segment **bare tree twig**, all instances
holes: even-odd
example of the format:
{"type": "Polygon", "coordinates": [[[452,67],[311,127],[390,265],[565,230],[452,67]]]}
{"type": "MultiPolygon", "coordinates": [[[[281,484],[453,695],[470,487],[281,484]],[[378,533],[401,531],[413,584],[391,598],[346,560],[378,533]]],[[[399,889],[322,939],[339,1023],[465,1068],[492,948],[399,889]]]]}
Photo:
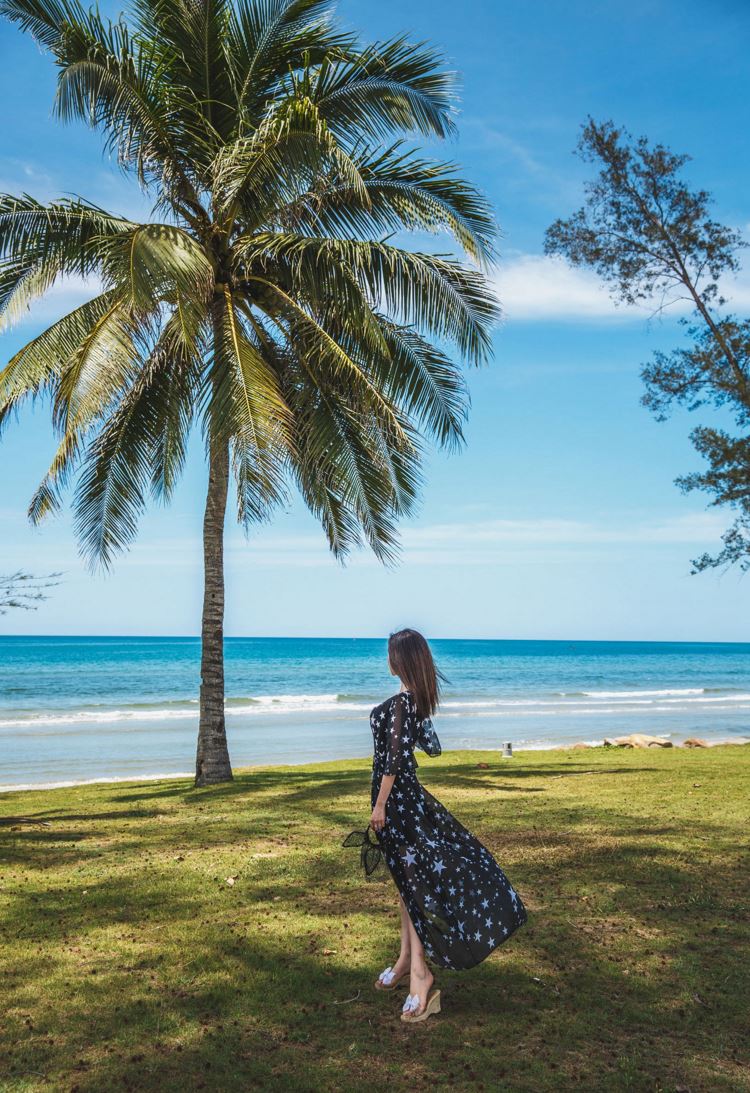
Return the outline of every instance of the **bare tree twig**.
{"type": "Polygon", "coordinates": [[[5,614],[11,609],[36,610],[38,603],[49,598],[45,590],[58,585],[61,572],[55,572],[41,576],[34,575],[22,570],[18,570],[12,573],[4,575],[0,574],[0,615],[5,614]]]}

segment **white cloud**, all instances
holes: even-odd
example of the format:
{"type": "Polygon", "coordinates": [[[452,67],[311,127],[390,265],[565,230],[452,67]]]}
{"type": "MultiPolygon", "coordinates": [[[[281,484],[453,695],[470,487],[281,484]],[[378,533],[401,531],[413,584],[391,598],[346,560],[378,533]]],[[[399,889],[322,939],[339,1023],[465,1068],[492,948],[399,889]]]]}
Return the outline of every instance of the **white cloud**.
{"type": "Polygon", "coordinates": [[[739,314],[750,311],[750,272],[742,271],[740,276],[729,279],[721,284],[720,288],[728,301],[728,307],[739,314]]]}
{"type": "MultiPolygon", "coordinates": [[[[517,254],[502,265],[495,279],[495,286],[507,320],[601,321],[605,320],[627,322],[649,318],[656,311],[659,301],[636,306],[616,305],[610,294],[596,274],[589,270],[573,267],[560,257],[534,254],[517,254]]],[[[750,309],[750,276],[744,274],[725,281],[720,287],[732,310],[741,313],[750,309]]],[[[670,316],[684,314],[690,310],[691,304],[686,298],[670,305],[665,313],[670,316]]]]}
{"type": "Polygon", "coordinates": [[[496,289],[507,320],[538,319],[570,320],[612,318],[630,319],[643,316],[637,309],[617,309],[607,291],[593,273],[573,268],[560,258],[529,254],[517,256],[502,266],[496,278],[496,289]]]}

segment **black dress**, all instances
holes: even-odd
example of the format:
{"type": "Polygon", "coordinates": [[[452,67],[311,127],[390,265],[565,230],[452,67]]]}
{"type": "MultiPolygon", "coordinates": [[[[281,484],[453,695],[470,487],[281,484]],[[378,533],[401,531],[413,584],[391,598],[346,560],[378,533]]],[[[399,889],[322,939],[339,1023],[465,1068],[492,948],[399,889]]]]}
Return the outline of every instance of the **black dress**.
{"type": "Polygon", "coordinates": [[[438,967],[463,971],[481,962],[528,920],[523,901],[489,851],[419,782],[416,774],[417,762],[413,753],[415,744],[431,755],[440,754],[440,746],[430,720],[417,721],[415,700],[409,691],[400,692],[373,709],[370,718],[374,747],[371,804],[375,805],[383,774],[397,775],[386,804],[386,823],[377,836],[391,874],[404,901],[427,958],[438,967]]]}

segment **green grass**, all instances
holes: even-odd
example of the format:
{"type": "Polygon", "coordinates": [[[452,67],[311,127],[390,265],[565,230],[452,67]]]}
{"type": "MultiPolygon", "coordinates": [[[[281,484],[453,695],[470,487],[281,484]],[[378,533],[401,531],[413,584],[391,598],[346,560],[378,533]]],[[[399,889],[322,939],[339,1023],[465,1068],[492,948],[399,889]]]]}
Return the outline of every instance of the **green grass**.
{"type": "Polygon", "coordinates": [[[340,847],[345,834],[369,820],[369,759],[241,771],[232,785],[197,791],[185,780],[125,783],[0,795],[0,941],[2,945],[0,1089],[4,1090],[152,1091],[503,1090],[548,1093],[561,1090],[748,1091],[748,798],[750,745],[703,749],[521,751],[505,762],[497,752],[452,752],[420,761],[419,777],[492,851],[528,906],[529,922],[487,960],[469,972],[436,972],[444,1012],[411,1029],[398,1020],[405,991],[382,995],[371,988],[375,976],[397,956],[398,914],[394,885],[362,881],[357,851],[340,847]]]}

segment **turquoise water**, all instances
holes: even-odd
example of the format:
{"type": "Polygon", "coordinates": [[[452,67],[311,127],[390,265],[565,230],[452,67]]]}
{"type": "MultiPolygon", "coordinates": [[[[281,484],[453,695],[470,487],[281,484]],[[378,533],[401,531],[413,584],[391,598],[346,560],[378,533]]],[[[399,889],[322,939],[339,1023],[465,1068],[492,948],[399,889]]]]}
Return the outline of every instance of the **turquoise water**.
{"type": "MultiPolygon", "coordinates": [[[[750,644],[655,643],[437,640],[431,642],[437,661],[450,680],[435,724],[444,748],[500,748],[509,740],[516,750],[566,744],[640,731],[679,741],[694,734],[710,740],[750,738],[750,644]]],[[[192,772],[195,752],[200,647],[196,638],[0,637],[0,787],[192,772]]],[[[399,688],[386,669],[386,640],[352,639],[228,639],[226,642],[227,729],[233,765],[292,763],[371,755],[369,709],[399,688]]]]}

